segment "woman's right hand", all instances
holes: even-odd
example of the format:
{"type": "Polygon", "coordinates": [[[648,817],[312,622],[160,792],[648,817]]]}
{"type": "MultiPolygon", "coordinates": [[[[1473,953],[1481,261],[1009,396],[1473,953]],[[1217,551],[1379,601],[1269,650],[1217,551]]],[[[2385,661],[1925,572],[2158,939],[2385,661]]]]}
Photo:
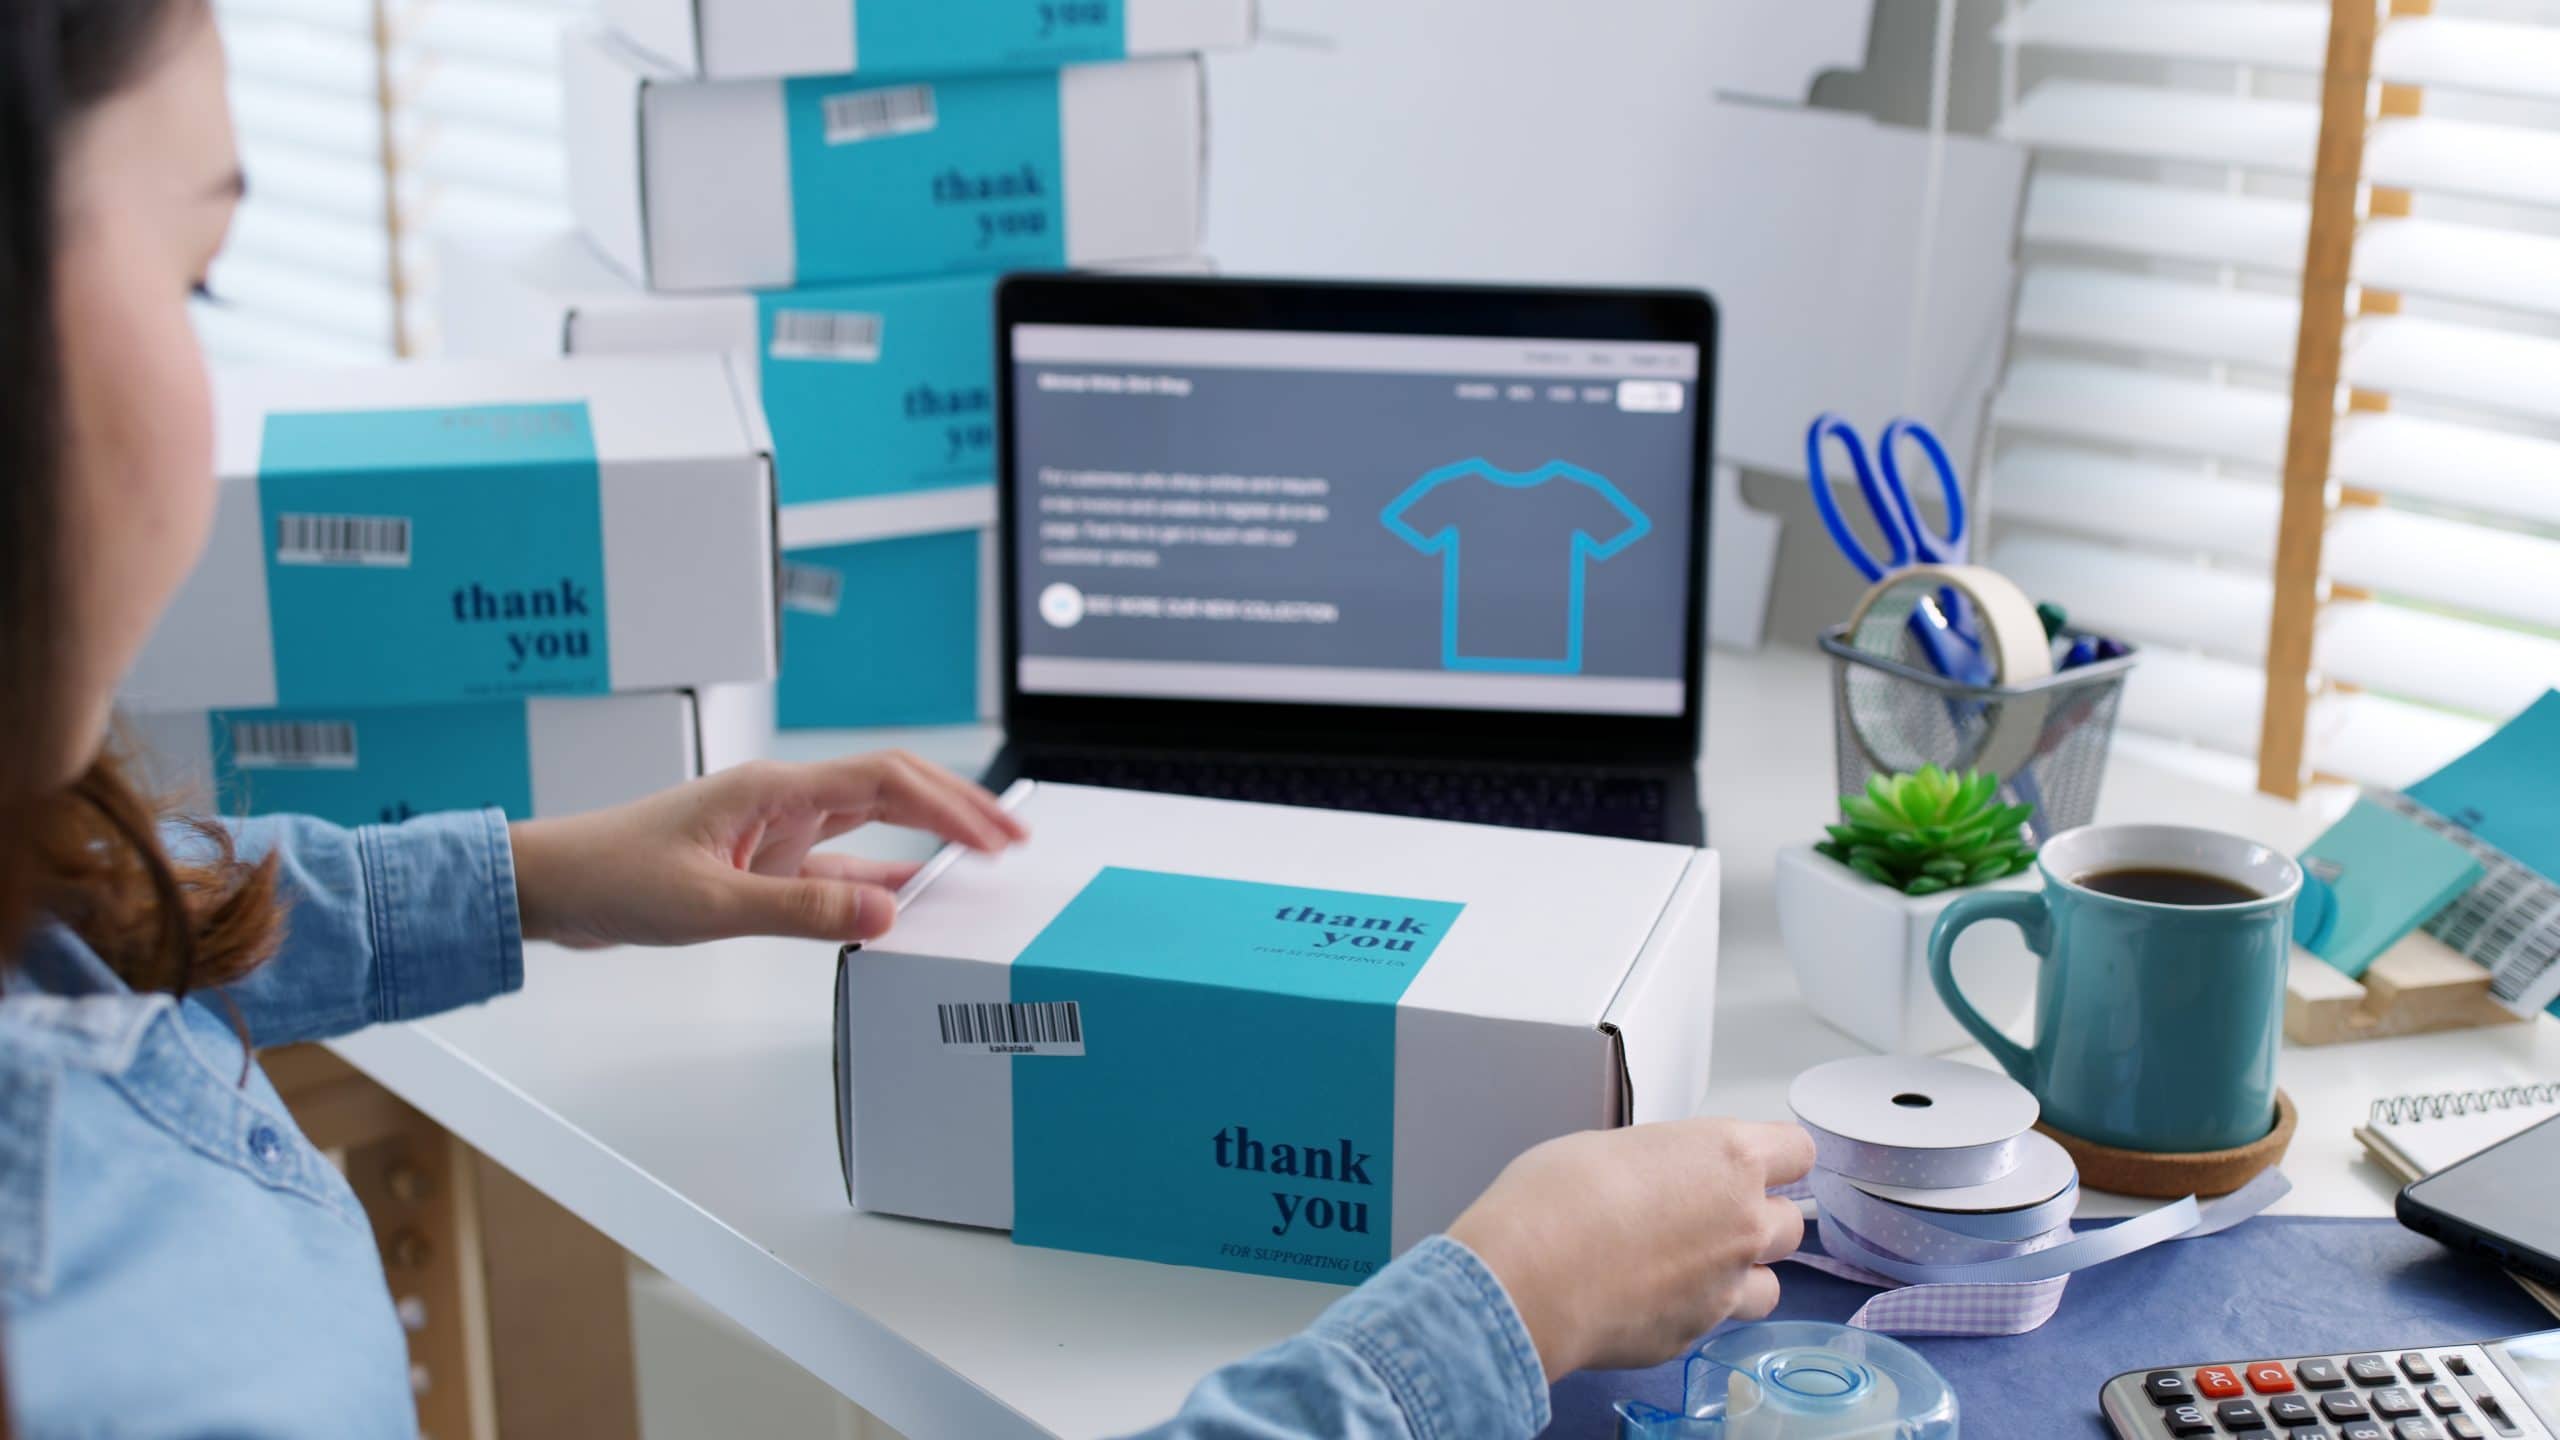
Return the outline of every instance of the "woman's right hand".
{"type": "Polygon", "coordinates": [[[1795,1202],[1768,1197],[1766,1190],[1803,1178],[1814,1161],[1812,1140],[1799,1126],[1703,1118],[1568,1135],[1540,1144],[1516,1158],[1447,1232],[1476,1253],[1502,1282],[1529,1331],[1549,1380],[1585,1367],[1622,1368],[1660,1363],[1726,1318],[1757,1319],[1774,1310],[1780,1286],[1770,1266],[1799,1247],[1804,1221],[1795,1202]]]}

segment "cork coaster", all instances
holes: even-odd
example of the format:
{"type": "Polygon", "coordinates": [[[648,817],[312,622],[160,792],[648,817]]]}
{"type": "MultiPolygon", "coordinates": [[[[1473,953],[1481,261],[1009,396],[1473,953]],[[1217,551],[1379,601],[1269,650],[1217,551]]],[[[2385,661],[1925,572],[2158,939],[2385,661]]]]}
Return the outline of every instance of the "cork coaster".
{"type": "Polygon", "coordinates": [[[2181,1153],[2140,1152],[2086,1141],[2042,1123],[2035,1127],[2060,1143],[2075,1161],[2083,1187],[2136,1197],[2172,1199],[2188,1195],[2211,1196],[2229,1193],[2282,1160],[2296,1129],[2297,1111],[2288,1094],[2277,1091],[2275,1124],[2265,1137],[2250,1144],[2223,1150],[2181,1153]]]}

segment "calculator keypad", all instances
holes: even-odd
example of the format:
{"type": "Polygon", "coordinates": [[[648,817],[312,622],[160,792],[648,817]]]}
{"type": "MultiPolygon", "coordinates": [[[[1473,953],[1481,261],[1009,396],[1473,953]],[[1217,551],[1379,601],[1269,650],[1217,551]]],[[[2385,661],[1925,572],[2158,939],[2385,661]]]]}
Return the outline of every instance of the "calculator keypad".
{"type": "Polygon", "coordinates": [[[2245,1400],[2224,1400],[2216,1408],[2215,1416],[2224,1429],[2236,1432],[2263,1429],[2266,1422],[2252,1402],[2245,1400]]]}
{"type": "Polygon", "coordinates": [[[2156,1404],[2169,1405],[2193,1401],[2195,1395],[2184,1374],[2178,1371],[2159,1371],[2146,1375],[2144,1383],[2145,1392],[2156,1404]]]}
{"type": "Polygon", "coordinates": [[[2501,1404],[2489,1380],[2496,1372],[2470,1352],[2412,1351],[2288,1360],[2257,1360],[2137,1372],[2118,1377],[2107,1384],[2105,1410],[2123,1440],[2484,1440],[2560,1440],[2501,1404]]]}

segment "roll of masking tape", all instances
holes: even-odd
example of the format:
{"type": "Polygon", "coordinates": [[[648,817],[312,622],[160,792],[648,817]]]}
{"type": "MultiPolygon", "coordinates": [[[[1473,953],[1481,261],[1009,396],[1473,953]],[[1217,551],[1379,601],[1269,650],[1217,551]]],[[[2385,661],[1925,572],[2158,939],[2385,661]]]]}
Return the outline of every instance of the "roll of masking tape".
{"type": "Polygon", "coordinates": [[[1889,692],[1843,674],[1842,711],[1868,763],[1879,772],[1899,773],[1933,762],[1949,769],[1983,769],[2013,783],[2040,746],[2051,699],[2042,693],[1996,694],[2049,678],[2055,672],[2050,644],[2032,601],[2007,577],[1981,566],[1921,564],[1890,572],[1861,598],[1847,626],[1847,642],[1860,652],[1910,663],[1905,638],[1920,607],[1948,590],[1963,598],[1991,672],[1990,683],[1931,698],[1915,695],[1909,682],[1893,681],[1889,692]],[[1968,753],[1943,754],[1945,732],[1952,727],[1961,743],[1981,734],[1968,753]]]}

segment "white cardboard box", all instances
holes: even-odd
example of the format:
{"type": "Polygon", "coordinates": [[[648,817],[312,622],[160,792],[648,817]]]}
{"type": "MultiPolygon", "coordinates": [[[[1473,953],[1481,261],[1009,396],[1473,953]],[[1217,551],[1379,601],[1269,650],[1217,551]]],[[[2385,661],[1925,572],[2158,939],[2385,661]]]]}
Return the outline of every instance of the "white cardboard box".
{"type": "Polygon", "coordinates": [[[762,409],[773,444],[785,547],[849,542],[882,534],[982,526],[992,522],[994,464],[994,275],[963,275],[757,293],[667,293],[646,291],[618,273],[573,233],[505,245],[451,244],[441,250],[440,315],[450,356],[728,352],[743,392],[762,409]]]}
{"type": "Polygon", "coordinates": [[[896,83],[834,78],[692,81],[600,30],[572,30],[564,41],[565,105],[572,209],[610,261],[655,289],[773,287],[1184,256],[1199,249],[1205,128],[1201,69],[1197,59],[1177,58],[896,83]]]}
{"type": "Polygon", "coordinates": [[[1705,1094],[1717,949],[1718,857],[1688,847],[1023,782],[1007,795],[1034,838],[998,860],[945,851],[913,885],[888,939],[842,952],[837,985],[837,1100],[848,1193],[863,1209],[1012,1230],[1020,1243],[1350,1283],[1451,1221],[1517,1153],[1555,1134],[1693,1114],[1705,1094]]]}
{"type": "Polygon", "coordinates": [[[986,0],[967,6],[947,0],[607,0],[604,17],[624,36],[685,73],[712,79],[841,74],[967,74],[1240,47],[1251,42],[1256,22],[1253,0],[986,0]]]}
{"type": "Polygon", "coordinates": [[[776,664],[775,540],[769,439],[724,356],[698,354],[229,372],[216,376],[218,502],[210,545],[127,679],[123,700],[133,710],[412,705],[529,696],[645,691],[771,678],[776,664]]]}
{"type": "Polygon", "coordinates": [[[170,712],[136,716],[132,724],[155,788],[192,793],[225,815],[306,814],[346,825],[389,823],[436,811],[497,806],[513,819],[572,814],[632,801],[703,773],[696,696],[677,692],[376,709],[319,707],[290,711],[170,712]]]}
{"type": "MultiPolygon", "coordinates": [[[[450,241],[439,247],[438,321],[445,355],[457,357],[722,351],[732,354],[740,385],[763,410],[773,440],[783,546],[790,549],[992,525],[994,503],[994,274],[971,274],[760,292],[682,293],[648,291],[614,269],[580,235],[564,231],[500,242],[450,241]]],[[[1213,267],[1199,256],[1110,267],[1148,273],[1205,273],[1213,267]]]]}

